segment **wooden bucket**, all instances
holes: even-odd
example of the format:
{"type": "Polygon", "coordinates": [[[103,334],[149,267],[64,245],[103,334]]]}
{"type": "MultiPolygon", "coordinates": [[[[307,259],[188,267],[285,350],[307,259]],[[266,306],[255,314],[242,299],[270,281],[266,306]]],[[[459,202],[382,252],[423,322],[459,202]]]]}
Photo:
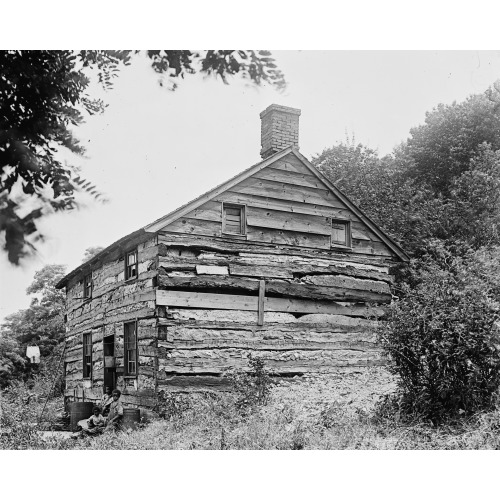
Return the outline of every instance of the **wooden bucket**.
{"type": "Polygon", "coordinates": [[[94,406],[94,402],[71,402],[70,405],[70,430],[75,433],[78,429],[78,423],[80,420],[89,418],[92,414],[92,411],[94,406]]]}
{"type": "Polygon", "coordinates": [[[133,430],[137,429],[138,425],[140,422],[140,409],[132,408],[124,408],[122,423],[122,429],[126,430],[129,429],[133,430]]]}

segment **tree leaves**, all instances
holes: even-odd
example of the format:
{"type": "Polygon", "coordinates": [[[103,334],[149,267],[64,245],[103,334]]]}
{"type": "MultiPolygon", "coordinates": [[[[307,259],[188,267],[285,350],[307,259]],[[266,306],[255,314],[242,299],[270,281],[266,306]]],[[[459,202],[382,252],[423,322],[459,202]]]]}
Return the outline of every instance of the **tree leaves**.
{"type": "MultiPolygon", "coordinates": [[[[0,210],[0,232],[5,234],[5,248],[10,262],[17,264],[36,249],[36,241],[42,238],[36,225],[38,219],[56,210],[71,210],[77,206],[76,193],[80,191],[89,194],[96,202],[103,199],[96,186],[76,175],[75,167],[62,164],[58,152],[63,148],[81,156],[86,151],[72,133],[71,126],[77,126],[83,122],[84,118],[104,111],[105,103],[86,94],[90,83],[87,69],[95,70],[98,82],[107,90],[111,90],[115,79],[123,66],[129,65],[138,51],[92,51],[0,51],[0,210]],[[32,211],[28,222],[18,215],[30,207],[39,211],[32,211]]],[[[196,72],[216,75],[228,84],[228,77],[238,75],[257,85],[266,82],[281,90],[285,84],[284,76],[276,67],[270,53],[263,51],[164,51],[146,51],[154,70],[175,80],[196,72]]]]}

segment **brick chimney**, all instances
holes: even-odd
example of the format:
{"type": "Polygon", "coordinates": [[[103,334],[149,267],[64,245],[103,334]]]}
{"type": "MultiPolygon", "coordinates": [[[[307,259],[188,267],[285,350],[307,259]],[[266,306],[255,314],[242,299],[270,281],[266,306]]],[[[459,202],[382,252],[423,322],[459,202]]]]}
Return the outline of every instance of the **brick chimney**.
{"type": "Polygon", "coordinates": [[[294,108],[273,104],[260,113],[261,123],[261,157],[264,159],[285,148],[292,145],[298,147],[299,123],[300,109],[294,108]]]}

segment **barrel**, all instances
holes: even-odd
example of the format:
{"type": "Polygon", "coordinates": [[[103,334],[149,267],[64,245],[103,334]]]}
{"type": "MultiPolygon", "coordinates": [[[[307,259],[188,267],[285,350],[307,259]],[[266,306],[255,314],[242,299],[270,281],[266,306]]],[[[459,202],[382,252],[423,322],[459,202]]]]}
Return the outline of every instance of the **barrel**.
{"type": "Polygon", "coordinates": [[[124,408],[122,423],[122,428],[125,430],[129,429],[133,430],[137,429],[138,424],[140,423],[140,409],[132,408],[124,408]]]}
{"type": "Polygon", "coordinates": [[[75,433],[78,429],[78,421],[89,418],[92,414],[94,403],[90,402],[71,402],[70,405],[70,430],[75,433]]]}

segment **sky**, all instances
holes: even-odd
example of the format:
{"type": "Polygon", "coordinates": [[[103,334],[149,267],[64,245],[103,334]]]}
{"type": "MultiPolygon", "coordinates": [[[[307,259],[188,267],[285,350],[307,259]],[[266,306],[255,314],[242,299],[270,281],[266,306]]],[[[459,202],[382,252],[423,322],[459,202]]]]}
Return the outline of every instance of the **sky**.
{"type": "Polygon", "coordinates": [[[224,85],[221,81],[196,75],[186,77],[174,93],[159,85],[158,79],[145,58],[138,58],[115,79],[114,90],[106,92],[97,87],[91,88],[95,95],[103,98],[108,105],[104,114],[90,118],[74,132],[87,149],[86,158],[67,157],[82,169],[82,175],[96,185],[109,201],[105,204],[94,203],[89,198],[81,210],[49,216],[38,225],[47,238],[35,257],[17,268],[9,264],[4,253],[0,253],[0,319],[29,305],[30,299],[25,293],[36,271],[48,263],[66,264],[69,271],[81,263],[85,249],[92,246],[106,246],[162,216],[240,172],[260,160],[260,112],[272,103],[301,108],[299,144],[301,152],[310,159],[332,145],[351,137],[385,155],[409,136],[410,129],[424,122],[426,113],[439,104],[464,100],[468,95],[482,92],[500,77],[500,51],[272,51],[288,82],[287,91],[279,93],[269,86],[256,88],[237,78],[224,85]]]}

